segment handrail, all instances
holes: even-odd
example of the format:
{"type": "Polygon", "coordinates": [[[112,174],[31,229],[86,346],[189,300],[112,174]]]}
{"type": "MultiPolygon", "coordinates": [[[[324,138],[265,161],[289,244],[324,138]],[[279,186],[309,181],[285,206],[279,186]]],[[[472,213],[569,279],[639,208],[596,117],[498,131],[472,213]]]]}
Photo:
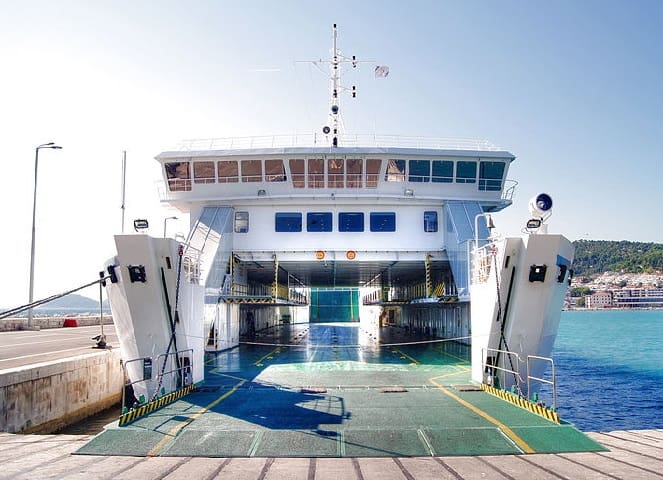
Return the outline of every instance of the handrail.
{"type": "MultiPolygon", "coordinates": [[[[148,356],[135,358],[122,362],[122,366],[124,378],[124,386],[122,394],[122,409],[126,407],[125,403],[126,399],[126,387],[142,382],[147,382],[153,380],[154,367],[157,366],[159,372],[156,378],[158,380],[157,385],[157,389],[162,385],[164,376],[177,372],[180,372],[179,378],[183,379],[180,386],[176,381],[173,383],[177,388],[190,385],[193,381],[193,349],[180,350],[166,354],[161,354],[156,357],[156,364],[153,360],[153,357],[148,356]],[[189,352],[189,365],[184,365],[182,361],[179,362],[180,366],[170,370],[165,370],[165,363],[168,357],[175,355],[181,355],[179,359],[183,358],[185,352],[189,352]],[[136,362],[143,362],[143,375],[140,379],[128,382],[129,378],[127,369],[127,365],[136,362]],[[160,360],[164,359],[164,367],[162,372],[160,360]],[[149,361],[149,370],[146,368],[146,361],[149,361]],[[149,378],[145,375],[149,371],[149,378]]],[[[143,403],[150,399],[139,400],[143,403]]],[[[146,383],[146,391],[149,387],[146,383]]],[[[155,392],[154,398],[158,392],[155,392]]]]}
{"type": "MultiPolygon", "coordinates": [[[[503,149],[485,140],[481,140],[462,138],[440,138],[409,136],[361,134],[342,134],[337,136],[339,147],[415,148],[426,149],[484,151],[503,151],[503,149]]],[[[322,146],[332,148],[332,137],[327,135],[307,134],[296,134],[294,135],[271,135],[185,140],[175,147],[172,151],[228,150],[252,148],[258,149],[265,148],[312,147],[322,146]]]]}
{"type": "MultiPolygon", "coordinates": [[[[502,375],[500,385],[505,385],[506,375],[509,374],[513,375],[516,380],[516,385],[520,393],[521,389],[521,386],[523,382],[520,374],[519,367],[522,361],[518,353],[504,350],[489,348],[484,348],[482,351],[482,369],[484,372],[487,368],[499,371],[502,375]],[[495,353],[500,355],[502,366],[498,364],[495,365],[487,363],[488,353],[495,353]],[[504,366],[505,360],[508,356],[516,357],[515,358],[515,370],[504,366]]],[[[514,365],[511,361],[510,364],[514,365]]],[[[493,372],[493,377],[495,376],[493,372]]]]}
{"type": "MultiPolygon", "coordinates": [[[[161,367],[158,371],[157,381],[157,388],[163,384],[163,379],[168,375],[176,373],[173,383],[176,389],[190,385],[192,381],[193,355],[193,349],[185,349],[158,355],[157,358],[157,364],[161,367]],[[166,371],[166,365],[170,357],[176,356],[177,354],[179,357],[179,362],[175,363],[176,367],[166,371]],[[189,360],[189,364],[184,366],[183,358],[188,358],[189,360]],[[187,357],[183,355],[187,352],[191,354],[187,357]],[[163,359],[163,364],[158,363],[163,359]]],[[[159,392],[155,390],[153,397],[157,396],[159,392]]]]}
{"type": "MultiPolygon", "coordinates": [[[[124,385],[122,395],[122,408],[124,409],[126,406],[125,402],[126,400],[126,386],[132,386],[137,383],[146,382],[152,379],[153,368],[152,367],[152,357],[140,357],[122,362],[122,366],[124,378],[124,385]],[[139,380],[135,380],[131,382],[127,383],[128,378],[127,365],[130,363],[138,362],[143,361],[143,377],[139,380]],[[149,371],[150,375],[148,379],[144,376],[147,371],[145,367],[145,360],[150,360],[150,366],[149,371]]],[[[147,385],[146,388],[147,391],[147,385]]]]}
{"type": "Polygon", "coordinates": [[[554,361],[552,358],[533,355],[527,355],[527,390],[528,398],[531,398],[530,393],[530,386],[531,380],[535,380],[552,386],[553,394],[553,408],[556,412],[557,408],[557,394],[556,377],[554,361]],[[544,361],[550,363],[551,367],[551,372],[552,380],[550,380],[530,375],[530,359],[535,360],[544,361]]]}

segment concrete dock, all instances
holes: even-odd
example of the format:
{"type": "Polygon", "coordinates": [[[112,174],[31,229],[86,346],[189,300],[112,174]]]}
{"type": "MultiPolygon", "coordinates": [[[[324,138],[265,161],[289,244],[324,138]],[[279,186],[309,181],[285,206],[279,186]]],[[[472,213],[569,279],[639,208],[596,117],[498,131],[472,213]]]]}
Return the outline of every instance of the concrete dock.
{"type": "Polygon", "coordinates": [[[119,403],[123,386],[123,376],[117,339],[113,325],[106,325],[104,332],[107,337],[108,349],[94,348],[95,342],[90,338],[100,333],[100,327],[96,325],[71,328],[55,328],[36,331],[5,331],[0,334],[0,432],[49,433],[119,403]]]}
{"type": "Polygon", "coordinates": [[[663,479],[663,431],[659,430],[590,433],[589,436],[606,447],[610,451],[583,453],[483,456],[407,457],[377,458],[263,458],[148,457],[71,455],[90,440],[91,436],[51,435],[21,435],[0,433],[0,479],[130,479],[152,480],[161,479],[175,480],[250,479],[356,480],[469,479],[523,480],[540,479],[663,479]]]}

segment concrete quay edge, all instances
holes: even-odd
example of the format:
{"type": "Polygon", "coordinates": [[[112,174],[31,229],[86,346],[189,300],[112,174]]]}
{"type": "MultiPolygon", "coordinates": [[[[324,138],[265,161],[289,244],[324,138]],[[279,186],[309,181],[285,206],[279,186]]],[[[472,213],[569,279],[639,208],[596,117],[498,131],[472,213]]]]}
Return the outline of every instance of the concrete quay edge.
{"type": "Polygon", "coordinates": [[[0,479],[60,478],[113,479],[131,478],[176,480],[181,479],[277,479],[281,478],[311,480],[337,479],[388,480],[415,479],[448,479],[457,480],[483,478],[515,480],[536,478],[541,479],[609,478],[616,479],[663,479],[663,430],[638,430],[632,431],[595,432],[588,435],[608,448],[607,452],[486,456],[375,458],[275,458],[241,457],[237,458],[94,456],[72,454],[90,439],[91,435],[25,435],[0,433],[0,479]]]}

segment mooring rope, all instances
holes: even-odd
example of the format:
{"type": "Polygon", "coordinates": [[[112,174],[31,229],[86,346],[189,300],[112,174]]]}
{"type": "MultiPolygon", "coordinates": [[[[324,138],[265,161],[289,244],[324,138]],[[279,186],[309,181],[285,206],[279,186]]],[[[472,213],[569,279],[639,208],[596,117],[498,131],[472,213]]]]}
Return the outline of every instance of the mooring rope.
{"type": "Polygon", "coordinates": [[[405,342],[387,343],[381,343],[377,342],[373,344],[353,344],[331,345],[315,345],[300,343],[283,343],[263,342],[241,341],[238,343],[245,345],[267,346],[276,347],[309,347],[314,346],[317,348],[346,348],[379,347],[390,347],[416,345],[440,343],[450,342],[469,339],[472,336],[461,336],[463,337],[458,337],[443,339],[433,339],[429,340],[405,342]]]}
{"type": "Polygon", "coordinates": [[[40,300],[35,301],[31,303],[19,306],[14,308],[0,313],[0,320],[10,317],[16,314],[35,307],[45,304],[81,290],[104,281],[108,278],[105,278],[96,280],[71,290],[58,294],[53,295],[40,300]]]}

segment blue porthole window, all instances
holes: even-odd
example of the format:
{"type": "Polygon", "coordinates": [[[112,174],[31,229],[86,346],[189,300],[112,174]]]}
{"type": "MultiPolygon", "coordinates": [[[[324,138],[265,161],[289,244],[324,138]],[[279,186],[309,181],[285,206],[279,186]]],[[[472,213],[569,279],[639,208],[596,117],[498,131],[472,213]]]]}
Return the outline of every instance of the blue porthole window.
{"type": "Polygon", "coordinates": [[[338,216],[338,228],[339,232],[364,232],[364,212],[340,212],[338,216]]]}
{"type": "Polygon", "coordinates": [[[436,211],[424,211],[424,232],[438,232],[438,217],[436,211]]]}
{"type": "Polygon", "coordinates": [[[307,232],[332,232],[332,212],[308,212],[307,215],[307,232]]]}
{"type": "Polygon", "coordinates": [[[281,212],[275,214],[275,232],[302,232],[302,214],[298,212],[281,212]]]}
{"type": "Polygon", "coordinates": [[[396,232],[396,221],[394,212],[370,212],[370,232],[396,232]]]}

